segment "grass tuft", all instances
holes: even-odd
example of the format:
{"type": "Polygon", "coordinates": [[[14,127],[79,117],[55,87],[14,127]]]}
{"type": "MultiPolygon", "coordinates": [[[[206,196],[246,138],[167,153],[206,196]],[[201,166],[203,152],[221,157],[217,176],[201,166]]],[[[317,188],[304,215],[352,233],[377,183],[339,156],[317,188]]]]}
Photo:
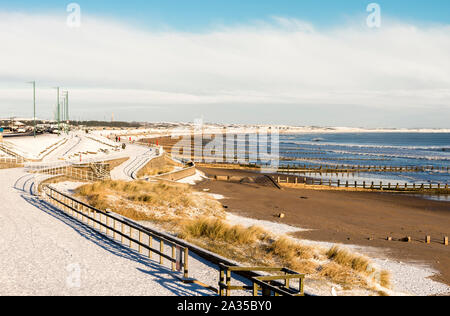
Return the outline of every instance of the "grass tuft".
{"type": "Polygon", "coordinates": [[[185,239],[202,238],[206,238],[213,241],[219,241],[229,243],[235,245],[241,245],[254,243],[257,241],[263,240],[267,233],[262,228],[254,226],[247,228],[240,225],[231,225],[220,219],[202,217],[198,219],[185,222],[182,227],[180,237],[185,239]]]}

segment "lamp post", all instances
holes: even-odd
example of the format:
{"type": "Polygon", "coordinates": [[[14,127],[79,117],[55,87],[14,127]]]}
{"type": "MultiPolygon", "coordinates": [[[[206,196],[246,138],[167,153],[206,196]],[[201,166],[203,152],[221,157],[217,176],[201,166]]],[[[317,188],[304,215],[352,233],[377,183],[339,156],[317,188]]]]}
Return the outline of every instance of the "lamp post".
{"type": "Polygon", "coordinates": [[[58,129],[59,135],[61,134],[60,119],[60,91],[60,87],[56,87],[55,89],[57,90],[57,117],[58,129]]]}
{"type": "Polygon", "coordinates": [[[63,91],[64,101],[65,106],[64,113],[66,114],[64,114],[67,127],[68,129],[69,121],[70,121],[69,116],[69,92],[67,91],[63,91]]]}
{"type": "Polygon", "coordinates": [[[34,137],[36,137],[36,83],[35,81],[31,81],[30,84],[32,84],[33,88],[33,108],[34,126],[34,137]]]}

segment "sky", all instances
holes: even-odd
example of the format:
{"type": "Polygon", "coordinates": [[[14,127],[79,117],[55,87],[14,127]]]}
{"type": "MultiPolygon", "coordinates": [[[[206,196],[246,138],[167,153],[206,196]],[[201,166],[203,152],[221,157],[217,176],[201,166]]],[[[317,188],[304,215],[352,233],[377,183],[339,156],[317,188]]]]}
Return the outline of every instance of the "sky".
{"type": "Polygon", "coordinates": [[[38,117],[53,118],[56,100],[56,85],[70,91],[71,119],[111,119],[133,121],[190,121],[202,117],[208,122],[370,127],[450,128],[450,0],[415,1],[393,0],[376,2],[381,10],[379,27],[370,27],[366,19],[373,13],[366,10],[371,1],[354,0],[338,1],[265,0],[227,1],[206,0],[125,1],[77,1],[81,11],[79,28],[67,24],[69,1],[0,1],[0,117],[26,117],[32,114],[31,86],[25,82],[36,80],[38,117]]]}

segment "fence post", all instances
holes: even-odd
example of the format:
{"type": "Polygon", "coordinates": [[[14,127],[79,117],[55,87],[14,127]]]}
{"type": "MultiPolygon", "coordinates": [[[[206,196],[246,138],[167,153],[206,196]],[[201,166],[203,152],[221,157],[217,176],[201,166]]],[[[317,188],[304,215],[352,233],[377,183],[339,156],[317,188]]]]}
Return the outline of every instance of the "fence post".
{"type": "Polygon", "coordinates": [[[232,271],[228,270],[226,272],[226,277],[227,291],[226,289],[227,296],[231,296],[231,290],[229,289],[231,286],[231,272],[232,271]]]}
{"type": "MultiPolygon", "coordinates": [[[[172,245],[172,259],[176,260],[176,249],[174,245],[172,245]]],[[[172,261],[172,271],[175,271],[176,270],[176,266],[175,261],[172,261]]]]}
{"type": "Polygon", "coordinates": [[[184,253],[184,278],[187,279],[188,279],[189,275],[188,271],[189,267],[188,260],[189,262],[189,249],[187,248],[185,248],[184,253]]]}

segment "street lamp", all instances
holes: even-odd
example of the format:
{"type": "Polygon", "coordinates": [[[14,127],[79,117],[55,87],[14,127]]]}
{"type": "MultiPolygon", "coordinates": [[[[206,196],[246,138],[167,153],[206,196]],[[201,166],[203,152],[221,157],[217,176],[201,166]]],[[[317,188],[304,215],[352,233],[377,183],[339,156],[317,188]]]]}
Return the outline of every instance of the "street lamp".
{"type": "Polygon", "coordinates": [[[69,117],[69,92],[67,91],[63,91],[62,93],[64,100],[64,119],[66,124],[68,125],[70,120],[69,117]]]}
{"type": "Polygon", "coordinates": [[[69,106],[68,97],[68,92],[67,90],[63,90],[62,92],[61,90],[62,103],[62,107],[61,111],[62,117],[62,121],[64,124],[64,128],[66,132],[67,133],[68,133],[69,115],[68,104],[69,106]]]}
{"type": "Polygon", "coordinates": [[[32,85],[33,87],[33,106],[34,128],[34,137],[36,137],[36,92],[35,94],[36,88],[36,82],[34,81],[32,81],[27,83],[33,84],[32,85]]]}
{"type": "Polygon", "coordinates": [[[57,91],[57,114],[58,130],[59,134],[61,134],[60,121],[60,87],[55,87],[55,88],[57,91]]]}

